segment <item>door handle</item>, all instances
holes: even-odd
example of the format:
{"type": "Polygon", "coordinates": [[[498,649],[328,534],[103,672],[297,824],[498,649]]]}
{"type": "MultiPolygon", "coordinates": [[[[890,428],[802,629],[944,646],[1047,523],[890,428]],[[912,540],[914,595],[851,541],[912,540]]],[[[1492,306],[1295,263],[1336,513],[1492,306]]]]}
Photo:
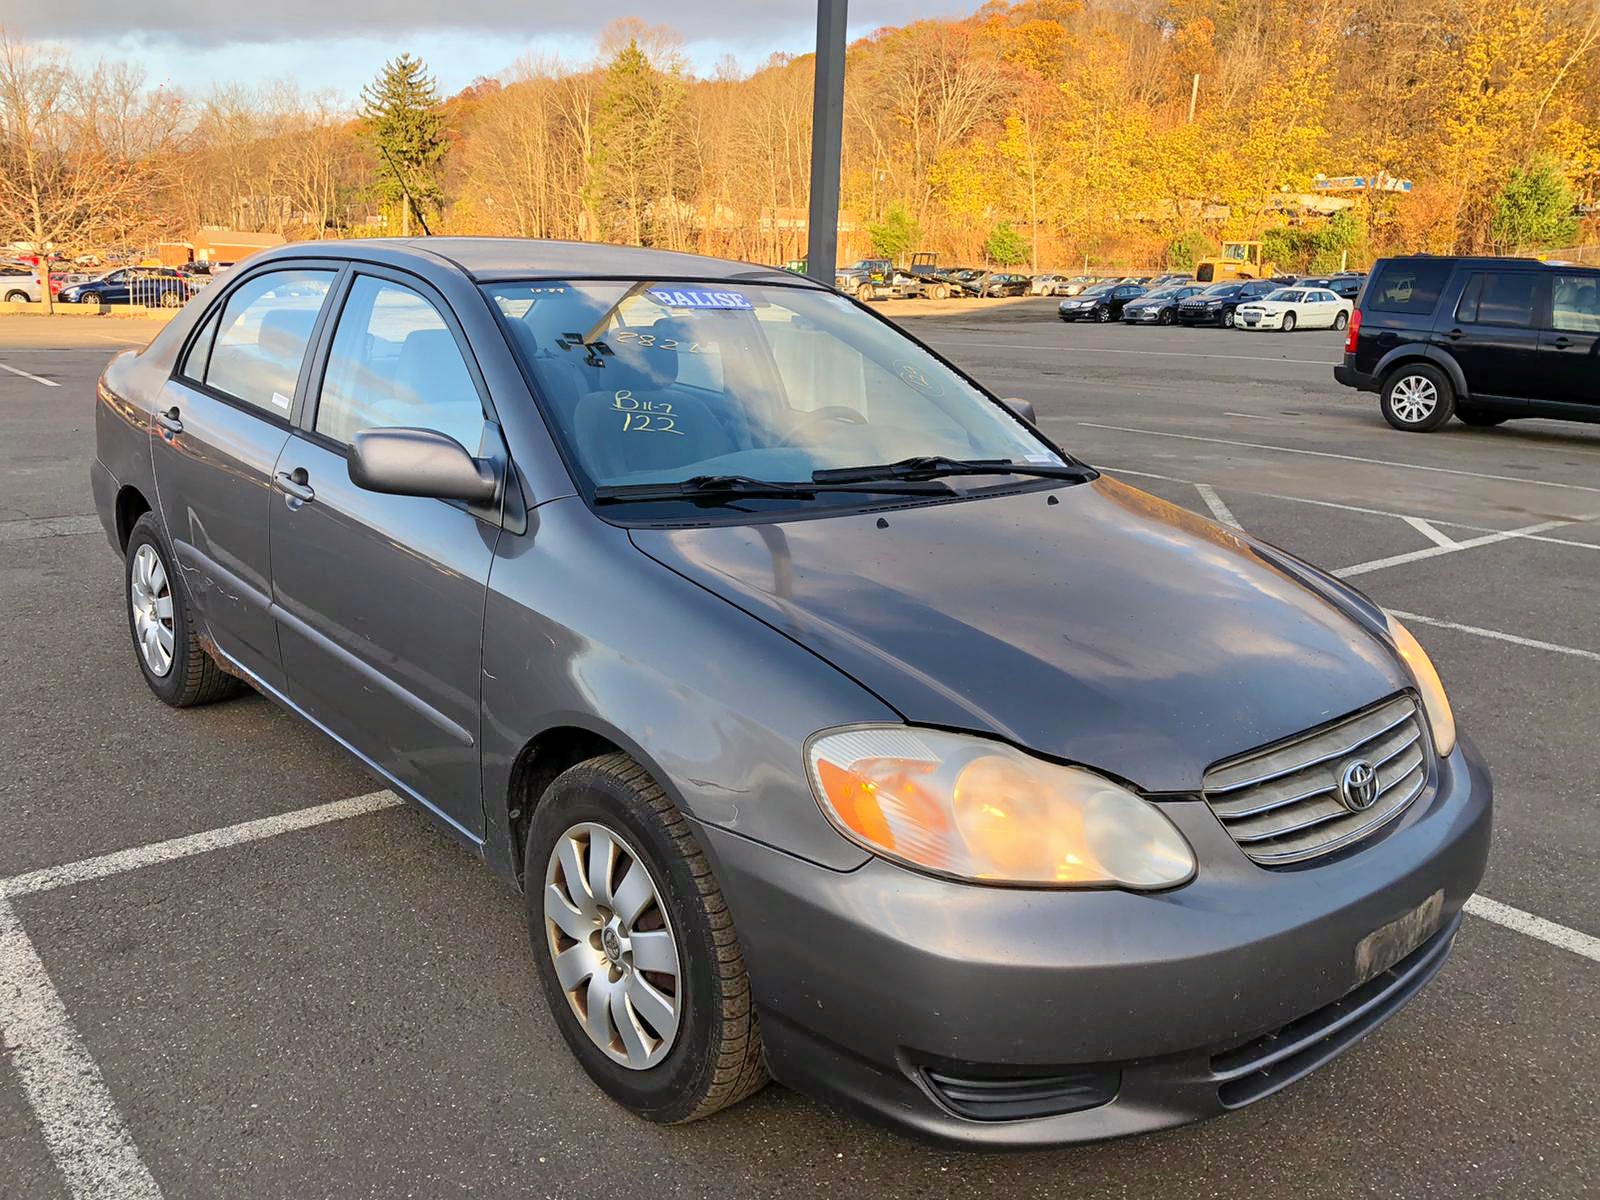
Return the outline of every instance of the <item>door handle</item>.
{"type": "Polygon", "coordinates": [[[278,472],[275,477],[276,486],[288,496],[303,503],[314,501],[315,495],[314,489],[308,484],[308,474],[304,468],[297,468],[292,472],[278,472]]]}
{"type": "Polygon", "coordinates": [[[1459,340],[1465,336],[1464,332],[1458,328],[1452,328],[1446,335],[1451,341],[1459,340]]]}
{"type": "Polygon", "coordinates": [[[1560,336],[1553,340],[1553,346],[1558,349],[1564,349],[1570,347],[1573,343],[1568,337],[1560,336]]]}
{"type": "Polygon", "coordinates": [[[181,433],[183,429],[183,424],[180,418],[180,411],[177,406],[173,406],[164,412],[157,412],[156,419],[163,429],[173,434],[181,433]]]}

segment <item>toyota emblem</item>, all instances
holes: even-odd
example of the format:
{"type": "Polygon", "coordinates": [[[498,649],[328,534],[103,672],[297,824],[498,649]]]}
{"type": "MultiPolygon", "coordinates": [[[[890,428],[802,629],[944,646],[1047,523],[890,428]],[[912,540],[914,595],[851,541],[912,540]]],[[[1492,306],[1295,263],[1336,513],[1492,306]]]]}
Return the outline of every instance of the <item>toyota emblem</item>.
{"type": "Polygon", "coordinates": [[[1378,798],[1378,782],[1375,767],[1369,762],[1363,759],[1350,762],[1343,767],[1338,784],[1339,797],[1342,804],[1352,812],[1362,812],[1372,807],[1378,798]]]}

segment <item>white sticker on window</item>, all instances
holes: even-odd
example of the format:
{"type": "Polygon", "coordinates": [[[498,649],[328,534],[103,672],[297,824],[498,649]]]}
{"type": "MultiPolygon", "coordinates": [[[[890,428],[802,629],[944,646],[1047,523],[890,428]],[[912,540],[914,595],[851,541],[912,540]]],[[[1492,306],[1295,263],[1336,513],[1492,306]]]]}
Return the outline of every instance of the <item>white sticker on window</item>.
{"type": "Polygon", "coordinates": [[[273,405],[283,410],[288,411],[291,407],[291,399],[273,391],[271,401],[273,405]]]}

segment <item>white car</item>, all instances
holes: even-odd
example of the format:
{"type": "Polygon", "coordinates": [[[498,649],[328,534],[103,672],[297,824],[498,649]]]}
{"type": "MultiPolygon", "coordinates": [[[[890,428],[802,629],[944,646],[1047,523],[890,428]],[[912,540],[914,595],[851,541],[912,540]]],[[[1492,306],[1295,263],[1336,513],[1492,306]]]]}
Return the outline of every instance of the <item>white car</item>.
{"type": "Polygon", "coordinates": [[[1348,325],[1354,303],[1325,288],[1300,288],[1289,286],[1274,291],[1259,300],[1240,305],[1236,312],[1235,328],[1251,330],[1280,330],[1288,332],[1298,328],[1330,328],[1342,330],[1348,325]]]}

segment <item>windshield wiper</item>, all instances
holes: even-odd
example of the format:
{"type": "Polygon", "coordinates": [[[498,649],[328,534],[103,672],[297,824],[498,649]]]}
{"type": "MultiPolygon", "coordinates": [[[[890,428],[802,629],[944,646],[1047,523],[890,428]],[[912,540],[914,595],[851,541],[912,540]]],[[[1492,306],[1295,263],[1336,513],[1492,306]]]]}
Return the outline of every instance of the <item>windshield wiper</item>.
{"type": "Polygon", "coordinates": [[[811,476],[815,483],[857,483],[875,480],[929,480],[944,476],[1010,474],[1062,479],[1081,482],[1095,478],[1099,473],[1092,468],[1080,463],[1035,463],[1001,459],[966,460],[934,455],[912,457],[891,463],[859,467],[816,470],[811,476]]]}
{"type": "Polygon", "coordinates": [[[951,490],[943,485],[911,482],[897,486],[893,483],[849,480],[798,482],[763,480],[743,475],[702,475],[679,481],[622,485],[602,485],[595,488],[595,502],[601,504],[682,499],[700,502],[752,498],[808,497],[824,492],[852,492],[920,496],[949,496],[951,490]]]}

